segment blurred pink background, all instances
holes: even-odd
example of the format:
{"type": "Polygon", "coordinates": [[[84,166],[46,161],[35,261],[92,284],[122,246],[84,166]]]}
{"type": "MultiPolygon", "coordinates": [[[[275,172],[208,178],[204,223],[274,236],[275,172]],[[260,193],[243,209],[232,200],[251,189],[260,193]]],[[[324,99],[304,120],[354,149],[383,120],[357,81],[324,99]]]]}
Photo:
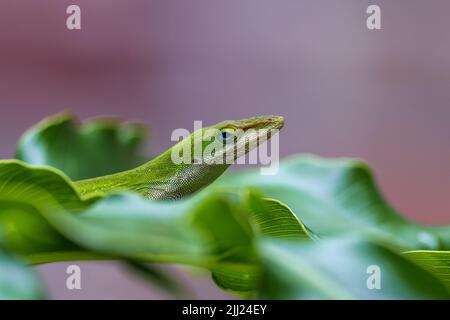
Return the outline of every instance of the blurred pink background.
{"type": "MultiPolygon", "coordinates": [[[[0,6],[0,158],[12,158],[16,140],[25,129],[44,117],[68,108],[83,118],[106,113],[151,124],[152,139],[149,147],[158,153],[171,145],[170,134],[174,128],[192,128],[194,119],[210,123],[223,120],[265,114],[279,114],[286,117],[286,125],[281,136],[281,154],[285,156],[302,152],[315,153],[325,156],[349,156],[363,158],[370,163],[386,196],[399,211],[418,221],[433,223],[450,223],[450,211],[450,41],[448,33],[450,2],[445,0],[400,0],[394,1],[274,0],[160,0],[156,1],[132,0],[23,1],[3,0],[0,6]],[[370,31],[365,28],[366,9],[369,4],[378,4],[382,10],[382,31],[370,31]],[[78,4],[82,11],[82,31],[68,31],[65,26],[66,9],[69,4],[78,4]]],[[[46,278],[52,298],[166,298],[163,294],[128,275],[116,263],[81,263],[87,282],[80,292],[65,290],[65,263],[39,267],[39,272],[46,278]]],[[[202,298],[224,298],[226,294],[215,288],[208,279],[196,280],[182,272],[175,271],[202,298]]]]}

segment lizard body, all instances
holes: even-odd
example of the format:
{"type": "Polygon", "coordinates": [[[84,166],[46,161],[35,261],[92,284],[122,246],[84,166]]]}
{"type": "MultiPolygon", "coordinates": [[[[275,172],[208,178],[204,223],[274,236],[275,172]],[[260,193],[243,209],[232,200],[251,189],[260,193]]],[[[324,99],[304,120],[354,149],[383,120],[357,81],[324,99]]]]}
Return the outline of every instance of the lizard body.
{"type": "Polygon", "coordinates": [[[235,159],[247,153],[269,138],[274,131],[282,128],[284,124],[283,116],[261,116],[239,120],[227,120],[209,127],[203,128],[191,134],[154,159],[134,169],[110,175],[75,182],[77,188],[84,197],[96,196],[113,191],[130,191],[138,193],[149,199],[161,200],[181,198],[203,188],[211,183],[221,175],[230,165],[229,161],[218,162],[224,158],[225,153],[235,159]],[[205,151],[215,139],[219,139],[223,146],[221,150],[213,153],[209,159],[203,158],[199,164],[194,151],[186,163],[175,163],[172,158],[174,150],[194,150],[198,147],[205,151]],[[218,132],[218,136],[210,140],[203,138],[206,132],[218,132]]]}

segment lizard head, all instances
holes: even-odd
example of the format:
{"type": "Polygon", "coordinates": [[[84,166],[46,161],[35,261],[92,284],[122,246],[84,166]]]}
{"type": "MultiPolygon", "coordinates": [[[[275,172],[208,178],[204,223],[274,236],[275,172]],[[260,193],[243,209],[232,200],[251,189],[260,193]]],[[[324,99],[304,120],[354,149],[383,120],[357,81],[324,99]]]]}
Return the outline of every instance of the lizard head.
{"type": "Polygon", "coordinates": [[[190,161],[194,164],[205,164],[210,165],[231,164],[238,158],[256,148],[262,143],[269,139],[283,127],[284,123],[284,118],[280,116],[261,116],[252,118],[237,120],[227,120],[208,127],[203,128],[193,133],[188,140],[189,145],[192,147],[190,161]]]}
{"type": "Polygon", "coordinates": [[[227,120],[208,127],[204,127],[187,136],[148,165],[144,165],[138,172],[154,172],[153,177],[158,176],[145,192],[145,196],[152,199],[175,199],[191,194],[207,186],[220,176],[236,159],[256,148],[275,134],[283,127],[284,119],[280,116],[262,116],[239,120],[227,120]]]}

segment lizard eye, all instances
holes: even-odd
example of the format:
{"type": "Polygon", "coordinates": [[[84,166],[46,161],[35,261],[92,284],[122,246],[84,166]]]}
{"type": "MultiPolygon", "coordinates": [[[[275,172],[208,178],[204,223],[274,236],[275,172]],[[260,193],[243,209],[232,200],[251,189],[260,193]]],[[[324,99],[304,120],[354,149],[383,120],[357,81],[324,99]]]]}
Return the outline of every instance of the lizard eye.
{"type": "Polygon", "coordinates": [[[228,129],[229,130],[225,129],[221,131],[219,135],[219,140],[223,142],[224,143],[229,143],[233,141],[234,141],[234,135],[233,131],[228,129]]]}

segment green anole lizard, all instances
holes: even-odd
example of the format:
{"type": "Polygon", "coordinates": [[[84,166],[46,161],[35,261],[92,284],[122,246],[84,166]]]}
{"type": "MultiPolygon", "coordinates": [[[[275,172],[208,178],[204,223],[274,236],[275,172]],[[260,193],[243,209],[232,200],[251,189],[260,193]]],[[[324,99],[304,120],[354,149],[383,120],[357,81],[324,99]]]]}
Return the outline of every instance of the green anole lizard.
{"type": "Polygon", "coordinates": [[[202,140],[203,134],[209,130],[218,132],[218,138],[223,144],[223,149],[229,155],[231,151],[233,160],[250,151],[269,138],[274,131],[282,128],[285,120],[280,116],[261,116],[246,119],[231,121],[224,121],[209,127],[203,128],[193,133],[151,161],[134,169],[114,174],[76,182],[76,187],[83,196],[87,197],[99,195],[113,191],[132,191],[140,194],[147,198],[158,200],[181,198],[207,186],[220,176],[231,165],[227,160],[222,163],[212,162],[225,154],[217,151],[208,162],[204,161],[199,163],[194,151],[187,163],[174,163],[172,156],[173,149],[182,150],[195,150],[199,140],[201,151],[205,150],[211,142],[202,140]]]}

